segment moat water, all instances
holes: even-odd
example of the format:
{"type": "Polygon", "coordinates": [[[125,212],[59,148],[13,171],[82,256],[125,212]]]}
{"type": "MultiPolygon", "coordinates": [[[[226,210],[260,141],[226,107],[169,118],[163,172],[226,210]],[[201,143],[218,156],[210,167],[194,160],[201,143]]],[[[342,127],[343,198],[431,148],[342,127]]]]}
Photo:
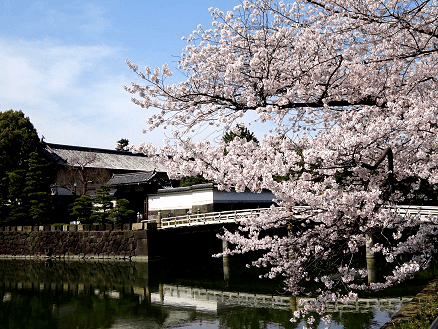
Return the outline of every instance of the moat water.
{"type": "MultiPolygon", "coordinates": [[[[259,329],[302,328],[304,324],[290,322],[295,304],[282,290],[280,282],[259,279],[255,270],[246,270],[241,261],[230,259],[224,275],[224,265],[221,259],[213,258],[195,262],[157,261],[146,263],[98,261],[28,260],[0,260],[0,328],[38,329],[117,328],[133,329],[140,328],[177,328],[192,329],[196,328],[259,329]]],[[[379,296],[350,305],[332,308],[333,321],[328,328],[379,328],[400,308],[402,299],[400,294],[391,296],[379,296]]],[[[404,296],[415,295],[420,288],[405,288],[404,296]]],[[[318,317],[314,328],[324,328],[318,317]]]]}

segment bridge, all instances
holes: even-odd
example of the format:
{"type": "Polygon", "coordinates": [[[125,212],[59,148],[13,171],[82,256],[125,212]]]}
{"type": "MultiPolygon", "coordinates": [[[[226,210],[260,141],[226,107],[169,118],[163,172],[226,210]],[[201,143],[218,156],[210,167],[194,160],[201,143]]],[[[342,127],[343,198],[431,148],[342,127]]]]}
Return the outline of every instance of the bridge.
{"type": "MultiPolygon", "coordinates": [[[[263,212],[268,211],[270,208],[260,208],[256,209],[249,209],[229,211],[189,214],[181,216],[169,217],[162,218],[159,214],[157,219],[146,220],[141,222],[148,224],[151,223],[157,224],[158,229],[165,229],[190,226],[226,223],[237,223],[242,220],[251,216],[256,216],[263,212]]],[[[403,216],[419,216],[421,220],[427,220],[431,216],[438,217],[438,206],[422,206],[400,205],[393,209],[393,210],[403,216]]],[[[308,209],[310,208],[305,206],[295,207],[296,212],[308,209]]]]}

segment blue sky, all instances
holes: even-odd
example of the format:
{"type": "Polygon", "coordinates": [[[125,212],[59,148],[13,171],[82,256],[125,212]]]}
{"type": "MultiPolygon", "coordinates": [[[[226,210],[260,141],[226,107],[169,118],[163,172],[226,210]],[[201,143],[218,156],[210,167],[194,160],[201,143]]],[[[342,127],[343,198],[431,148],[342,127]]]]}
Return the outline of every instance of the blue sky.
{"type": "Polygon", "coordinates": [[[120,0],[54,1],[0,0],[0,112],[10,109],[21,110],[28,116],[40,135],[45,137],[45,142],[113,149],[118,139],[127,138],[133,145],[143,142],[161,145],[165,136],[162,131],[142,133],[147,116],[147,111],[131,103],[130,95],[122,88],[136,78],[126,65],[124,60],[129,59],[141,67],[145,65],[158,66],[167,63],[171,68],[175,67],[175,62],[185,44],[180,37],[189,36],[199,23],[207,27],[211,21],[208,7],[218,7],[226,12],[238,3],[232,0],[200,0],[134,1],[120,0]]]}

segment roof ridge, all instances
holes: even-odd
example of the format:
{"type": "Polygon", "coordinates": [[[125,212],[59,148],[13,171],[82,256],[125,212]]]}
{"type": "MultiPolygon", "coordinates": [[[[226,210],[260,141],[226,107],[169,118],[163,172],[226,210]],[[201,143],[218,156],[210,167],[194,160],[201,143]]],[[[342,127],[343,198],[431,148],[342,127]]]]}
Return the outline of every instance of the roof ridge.
{"type": "MultiPolygon", "coordinates": [[[[50,153],[57,156],[60,164],[61,158],[64,164],[73,166],[78,165],[82,165],[86,167],[105,168],[111,170],[120,170],[134,172],[149,172],[149,175],[153,174],[153,171],[160,172],[167,172],[167,167],[157,161],[153,157],[149,157],[141,153],[137,154],[125,151],[109,150],[100,149],[57,144],[46,143],[45,150],[50,153]]],[[[132,175],[124,177],[137,177],[132,175]]]]}
{"type": "Polygon", "coordinates": [[[135,153],[127,151],[122,151],[110,149],[106,149],[80,146],[70,145],[51,143],[46,143],[47,146],[52,149],[60,149],[73,150],[89,152],[101,153],[114,154],[126,155],[137,156],[148,157],[143,153],[135,153]]]}
{"type": "Polygon", "coordinates": [[[139,175],[152,174],[156,172],[153,170],[149,170],[147,171],[139,171],[127,173],[119,173],[113,174],[113,178],[115,176],[132,176],[139,175]]]}

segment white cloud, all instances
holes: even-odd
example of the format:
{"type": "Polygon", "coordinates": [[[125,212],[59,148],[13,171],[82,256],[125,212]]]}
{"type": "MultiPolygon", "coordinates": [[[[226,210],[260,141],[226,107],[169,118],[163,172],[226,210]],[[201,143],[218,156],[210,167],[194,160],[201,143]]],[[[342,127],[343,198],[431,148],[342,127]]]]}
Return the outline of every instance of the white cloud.
{"type": "Polygon", "coordinates": [[[30,118],[40,135],[44,135],[47,142],[108,148],[112,148],[120,138],[127,138],[133,143],[137,144],[143,141],[162,144],[163,134],[158,132],[144,136],[141,131],[145,126],[146,112],[130,102],[130,95],[123,90],[123,85],[128,84],[131,79],[130,72],[121,59],[117,61],[120,56],[120,50],[111,47],[94,45],[90,46],[61,45],[48,42],[32,42],[20,40],[12,44],[6,40],[0,38],[0,112],[11,108],[16,110],[20,109],[30,118]],[[117,62],[110,68],[109,61],[117,62]]]}

